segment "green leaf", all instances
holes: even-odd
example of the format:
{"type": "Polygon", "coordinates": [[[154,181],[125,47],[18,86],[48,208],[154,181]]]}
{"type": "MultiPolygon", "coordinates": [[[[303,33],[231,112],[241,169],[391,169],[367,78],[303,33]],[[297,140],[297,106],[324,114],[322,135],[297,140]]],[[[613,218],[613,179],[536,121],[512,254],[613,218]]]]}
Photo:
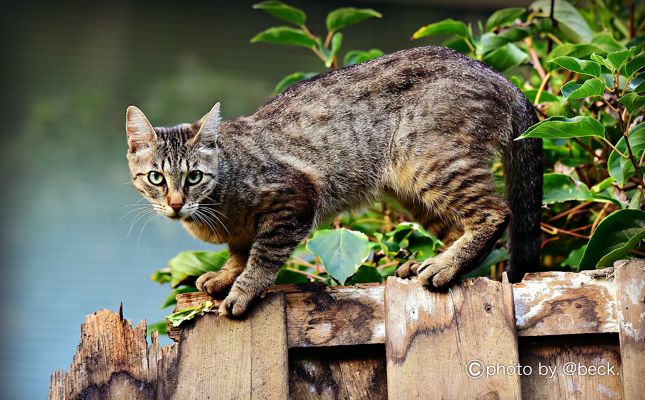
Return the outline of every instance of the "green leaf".
{"type": "Polygon", "coordinates": [[[542,204],[549,204],[559,203],[576,200],[579,201],[584,201],[593,198],[593,195],[587,187],[582,183],[575,184],[568,175],[553,173],[546,173],[543,178],[543,195],[542,204]]]}
{"type": "Polygon", "coordinates": [[[356,50],[352,50],[347,52],[344,57],[344,65],[349,65],[356,64],[376,58],[381,56],[385,53],[378,49],[371,49],[367,51],[356,50]]]}
{"type": "Polygon", "coordinates": [[[644,67],[645,67],[645,52],[641,52],[628,62],[624,67],[622,71],[623,75],[629,77],[644,67]]]}
{"type": "Polygon", "coordinates": [[[319,257],[327,273],[337,281],[342,284],[352,275],[357,271],[358,267],[366,260],[369,255],[371,246],[366,235],[360,232],[349,230],[345,228],[340,229],[326,230],[319,230],[315,232],[312,238],[307,241],[307,249],[319,257]]]}
{"type": "Polygon", "coordinates": [[[508,43],[503,46],[495,50],[484,55],[482,61],[501,72],[503,72],[511,68],[519,65],[529,59],[529,55],[513,43],[508,43]]]}
{"type": "Polygon", "coordinates": [[[608,54],[607,55],[607,59],[611,65],[614,69],[619,70],[622,66],[629,56],[629,50],[623,50],[621,51],[612,52],[608,54]]]}
{"type": "Polygon", "coordinates": [[[594,35],[591,44],[599,47],[607,52],[612,52],[617,51],[626,50],[625,46],[616,40],[614,38],[611,34],[607,33],[598,33],[594,35]]]}
{"type": "Polygon", "coordinates": [[[383,280],[381,275],[375,267],[366,265],[361,265],[354,275],[347,281],[347,285],[353,285],[359,283],[369,283],[376,282],[381,283],[383,280]]]}
{"type": "Polygon", "coordinates": [[[591,190],[596,193],[599,193],[605,190],[610,187],[613,182],[615,182],[615,178],[611,177],[605,179],[597,184],[591,187],[591,190]]]}
{"type": "Polygon", "coordinates": [[[195,307],[191,307],[179,310],[165,317],[174,327],[179,327],[182,323],[192,319],[197,316],[200,316],[207,312],[212,311],[214,307],[214,303],[210,300],[208,300],[195,307]]]}
{"type": "Polygon", "coordinates": [[[498,34],[487,32],[482,35],[477,43],[477,54],[482,55],[495,50],[507,43],[519,41],[528,36],[529,32],[525,29],[513,28],[498,34]]]}
{"type": "Polygon", "coordinates": [[[172,280],[170,269],[166,267],[158,270],[153,273],[150,278],[151,280],[160,284],[170,283],[172,280]]]}
{"type": "Polygon", "coordinates": [[[631,113],[633,113],[642,107],[645,103],[645,96],[632,92],[625,95],[618,100],[620,103],[624,105],[627,110],[631,113]]]}
{"type": "Polygon", "coordinates": [[[417,39],[428,36],[441,35],[456,35],[463,38],[470,38],[471,36],[470,30],[465,23],[451,19],[447,19],[439,22],[427,25],[419,29],[412,35],[412,39],[417,39]]]}
{"type": "Polygon", "coordinates": [[[547,63],[551,70],[552,70],[558,67],[581,74],[596,77],[600,77],[601,71],[601,67],[596,61],[582,60],[569,56],[561,56],[552,59],[547,63]]]}
{"type": "Polygon", "coordinates": [[[176,297],[178,294],[185,293],[196,292],[197,290],[196,288],[189,286],[182,286],[182,287],[172,290],[170,294],[165,299],[163,305],[162,303],[161,309],[165,309],[166,308],[176,304],[177,302],[176,297]]]}
{"type": "Polygon", "coordinates": [[[569,56],[574,57],[579,59],[588,58],[595,53],[598,55],[605,55],[607,52],[598,47],[594,45],[586,44],[579,44],[579,45],[567,43],[559,46],[556,46],[552,52],[547,56],[547,61],[561,56],[569,56]]]}
{"type": "MultiPolygon", "coordinates": [[[[581,42],[590,42],[593,36],[593,32],[585,20],[576,8],[565,0],[556,0],[553,14],[554,18],[558,23],[558,28],[566,39],[576,43],[581,42]]],[[[530,5],[530,9],[540,11],[543,16],[550,16],[551,0],[538,0],[530,5]]]]}
{"type": "Polygon", "coordinates": [[[251,39],[251,43],[264,42],[276,44],[299,46],[310,48],[315,46],[316,42],[306,34],[303,30],[290,27],[280,26],[282,27],[273,27],[259,33],[251,39]]]}
{"type": "Polygon", "coordinates": [[[283,78],[275,87],[273,93],[274,95],[281,92],[290,86],[300,81],[308,79],[319,74],[316,72],[297,72],[290,74],[283,78]]]}
{"type": "Polygon", "coordinates": [[[631,80],[627,86],[627,91],[639,93],[645,91],[645,74],[641,74],[637,76],[631,79],[631,80]]]}
{"type": "Polygon", "coordinates": [[[293,284],[308,283],[309,279],[304,275],[293,271],[289,269],[283,268],[279,270],[278,275],[274,283],[274,284],[278,285],[283,284],[293,284]]]}
{"type": "Polygon", "coordinates": [[[325,67],[330,68],[333,62],[334,57],[342,45],[343,34],[339,32],[333,35],[331,43],[331,48],[329,52],[325,57],[325,67]]]}
{"type": "Polygon", "coordinates": [[[562,92],[564,97],[570,99],[581,99],[589,97],[598,96],[602,96],[605,89],[605,85],[604,81],[599,78],[593,78],[587,80],[580,85],[578,84],[573,84],[577,87],[569,86],[570,82],[562,88],[562,92]]]}
{"type": "Polygon", "coordinates": [[[502,26],[514,21],[525,13],[526,9],[524,8],[505,8],[507,9],[502,9],[495,12],[489,17],[486,23],[486,30],[491,31],[498,26],[502,26]]]}
{"type": "Polygon", "coordinates": [[[472,278],[484,276],[488,276],[490,272],[491,267],[499,263],[500,262],[508,259],[508,249],[495,249],[472,271],[462,276],[465,278],[472,278]]]}
{"type": "MultiPolygon", "coordinates": [[[[635,176],[635,170],[633,165],[630,160],[620,156],[616,151],[612,151],[608,159],[607,165],[608,171],[611,177],[615,178],[617,183],[624,185],[630,177],[635,176]]],[[[645,150],[645,122],[641,122],[630,130],[628,134],[630,146],[637,160],[639,160],[645,150]]],[[[621,153],[626,154],[628,153],[624,137],[622,137],[615,146],[621,153]]],[[[641,166],[641,171],[645,174],[645,166],[641,166]]]]}
{"type": "Polygon", "coordinates": [[[579,269],[580,261],[586,248],[586,245],[584,245],[579,248],[575,249],[570,252],[568,256],[560,265],[564,267],[569,267],[577,271],[579,269]]]}
{"type": "Polygon", "coordinates": [[[614,212],[601,221],[587,245],[579,265],[581,269],[602,268],[611,266],[613,262],[625,257],[630,251],[639,246],[642,240],[645,239],[645,211],[628,209],[622,209],[614,212]]]}
{"type": "Polygon", "coordinates": [[[326,20],[326,25],[329,32],[334,32],[338,30],[370,18],[381,18],[382,14],[372,9],[359,9],[351,7],[340,8],[333,11],[328,14],[326,20]]]}
{"type": "Polygon", "coordinates": [[[167,335],[167,325],[166,321],[160,321],[155,323],[148,325],[147,330],[147,335],[150,336],[153,331],[157,331],[159,335],[167,335]]]}
{"type": "Polygon", "coordinates": [[[204,273],[210,271],[218,271],[224,264],[228,257],[228,251],[224,250],[219,252],[203,251],[185,251],[180,253],[167,263],[172,275],[171,287],[175,288],[181,284],[195,279],[204,273]]]}
{"type": "MultiPolygon", "coordinates": [[[[559,97],[543,90],[540,97],[540,103],[551,102],[557,102],[561,100],[559,97]]],[[[531,103],[535,103],[537,93],[539,89],[522,89],[523,93],[531,103]]]]}
{"type": "Polygon", "coordinates": [[[265,11],[277,18],[281,19],[299,26],[303,26],[306,22],[306,15],[304,11],[279,1],[265,1],[254,5],[253,4],[253,9],[260,9],[265,11]]]}
{"type": "Polygon", "coordinates": [[[531,127],[522,135],[517,139],[532,138],[555,139],[559,138],[563,139],[577,137],[587,137],[591,136],[604,137],[604,127],[598,120],[585,116],[578,116],[573,118],[569,118],[556,116],[557,117],[551,117],[536,124],[531,127]]]}

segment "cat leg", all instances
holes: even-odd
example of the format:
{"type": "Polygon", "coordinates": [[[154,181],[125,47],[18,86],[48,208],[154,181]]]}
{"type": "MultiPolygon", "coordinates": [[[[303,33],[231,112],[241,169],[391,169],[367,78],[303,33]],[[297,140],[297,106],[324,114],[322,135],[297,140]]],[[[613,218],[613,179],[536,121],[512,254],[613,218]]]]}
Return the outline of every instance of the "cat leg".
{"type": "Polygon", "coordinates": [[[429,288],[440,288],[445,287],[454,281],[459,276],[475,268],[490,251],[503,232],[509,222],[510,212],[506,204],[494,193],[488,193],[481,196],[459,209],[454,210],[458,215],[463,225],[463,235],[458,239],[444,252],[421,263],[415,270],[420,282],[429,288]]]}
{"type": "Polygon", "coordinates": [[[248,257],[248,251],[237,251],[234,246],[229,246],[230,256],[222,268],[218,271],[206,272],[199,277],[196,282],[196,287],[201,291],[213,296],[221,295],[227,292],[231,287],[236,279],[243,271],[246,265],[248,257]]]}
{"type": "Polygon", "coordinates": [[[308,234],[313,224],[313,207],[300,205],[296,202],[291,202],[290,206],[281,206],[281,211],[262,216],[258,226],[258,230],[250,250],[246,269],[241,274],[235,281],[232,288],[219,309],[220,314],[238,317],[244,314],[252,302],[260,296],[275,281],[278,272],[298,245],[308,234]]]}

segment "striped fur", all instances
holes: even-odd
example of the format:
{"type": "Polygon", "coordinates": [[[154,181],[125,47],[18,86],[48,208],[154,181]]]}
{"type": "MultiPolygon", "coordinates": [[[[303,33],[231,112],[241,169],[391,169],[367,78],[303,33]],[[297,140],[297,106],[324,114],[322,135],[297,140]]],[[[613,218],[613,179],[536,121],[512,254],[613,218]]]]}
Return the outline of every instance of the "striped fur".
{"type": "Polygon", "coordinates": [[[446,251],[421,264],[410,263],[398,270],[401,276],[416,276],[430,288],[444,288],[486,256],[510,221],[512,279],[520,279],[523,267],[533,268],[539,263],[539,215],[541,192],[541,142],[537,140],[514,141],[536,118],[525,97],[505,78],[484,65],[443,47],[424,47],[397,52],[367,62],[327,73],[297,84],[270,99],[251,116],[220,122],[218,105],[198,123],[152,129],[139,109],[128,111],[129,162],[135,186],[152,202],[162,207],[174,194],[194,206],[178,216],[191,234],[212,243],[228,242],[232,255],[222,272],[205,274],[196,281],[199,289],[215,295],[227,294],[221,312],[238,317],[273,282],[280,266],[318,221],[374,200],[382,193],[391,193],[409,208],[418,221],[445,236],[452,244],[446,251]],[[506,167],[507,201],[498,196],[488,165],[496,153],[501,155],[506,167]],[[146,183],[148,171],[160,168],[171,178],[166,189],[146,183]],[[202,169],[205,181],[190,187],[184,183],[189,170],[202,169]]]}

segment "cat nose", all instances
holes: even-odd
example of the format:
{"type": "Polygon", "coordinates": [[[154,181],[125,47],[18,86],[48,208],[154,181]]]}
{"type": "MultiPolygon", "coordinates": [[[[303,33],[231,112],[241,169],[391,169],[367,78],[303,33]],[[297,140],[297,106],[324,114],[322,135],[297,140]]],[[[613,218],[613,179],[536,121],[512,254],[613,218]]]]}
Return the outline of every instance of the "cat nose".
{"type": "Polygon", "coordinates": [[[184,203],[170,203],[169,206],[176,212],[177,212],[182,208],[183,204],[184,203]]]}

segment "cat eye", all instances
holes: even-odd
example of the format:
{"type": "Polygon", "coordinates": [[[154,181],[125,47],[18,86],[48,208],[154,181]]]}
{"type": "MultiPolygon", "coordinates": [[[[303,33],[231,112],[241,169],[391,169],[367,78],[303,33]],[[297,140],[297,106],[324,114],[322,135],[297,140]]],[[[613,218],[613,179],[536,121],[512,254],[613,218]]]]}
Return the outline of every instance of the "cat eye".
{"type": "Polygon", "coordinates": [[[159,172],[155,171],[150,171],[148,175],[148,179],[153,185],[160,186],[165,182],[164,176],[159,172]]]}
{"type": "Polygon", "coordinates": [[[203,178],[203,174],[201,171],[197,170],[192,170],[194,171],[189,172],[186,179],[188,184],[191,185],[195,185],[199,183],[202,179],[203,178]]]}

